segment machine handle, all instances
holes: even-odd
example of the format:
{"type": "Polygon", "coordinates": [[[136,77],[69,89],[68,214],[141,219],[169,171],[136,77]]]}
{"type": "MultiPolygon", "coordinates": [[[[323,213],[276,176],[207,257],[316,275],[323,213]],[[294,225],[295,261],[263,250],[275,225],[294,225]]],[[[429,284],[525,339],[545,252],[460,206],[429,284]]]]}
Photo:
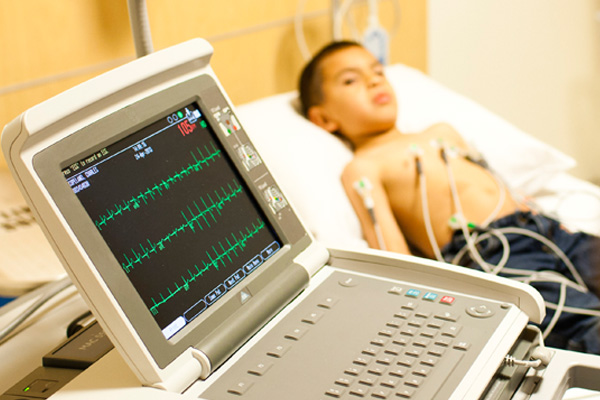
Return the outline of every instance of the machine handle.
{"type": "Polygon", "coordinates": [[[532,369],[524,380],[519,391],[514,395],[513,400],[521,399],[536,400],[561,400],[567,389],[576,387],[586,389],[600,391],[600,356],[557,349],[552,349],[554,354],[549,364],[544,370],[536,371],[532,369]]]}

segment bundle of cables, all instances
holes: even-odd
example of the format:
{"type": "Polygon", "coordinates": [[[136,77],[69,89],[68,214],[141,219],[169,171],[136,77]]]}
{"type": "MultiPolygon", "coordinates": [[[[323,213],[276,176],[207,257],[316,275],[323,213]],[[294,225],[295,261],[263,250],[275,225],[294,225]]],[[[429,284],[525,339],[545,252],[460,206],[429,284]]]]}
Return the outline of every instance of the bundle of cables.
{"type": "MultiPolygon", "coordinates": [[[[344,39],[343,28],[346,24],[350,32],[351,39],[362,44],[375,55],[378,60],[384,65],[388,63],[389,57],[389,34],[379,22],[379,0],[332,0],[332,22],[333,40],[338,41],[344,39]],[[368,6],[367,25],[363,32],[359,32],[356,22],[349,11],[353,6],[366,3],[366,1],[368,6]]],[[[305,60],[310,59],[311,53],[308,47],[304,32],[303,21],[305,16],[304,11],[307,0],[299,0],[294,22],[296,39],[301,52],[305,60]]],[[[400,7],[397,0],[391,0],[394,7],[394,20],[393,25],[390,31],[392,35],[398,30],[400,22],[400,7]]]]}

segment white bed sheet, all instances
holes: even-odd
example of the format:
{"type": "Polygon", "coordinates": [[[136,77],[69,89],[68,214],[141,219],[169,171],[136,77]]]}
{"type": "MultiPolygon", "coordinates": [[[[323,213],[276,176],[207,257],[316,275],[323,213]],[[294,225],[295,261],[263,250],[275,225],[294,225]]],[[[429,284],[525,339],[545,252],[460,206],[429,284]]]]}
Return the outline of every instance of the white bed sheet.
{"type": "MultiPolygon", "coordinates": [[[[575,161],[558,150],[532,137],[481,106],[436,82],[418,70],[402,65],[387,66],[386,73],[397,94],[399,109],[398,128],[406,134],[418,133],[433,124],[443,122],[451,124],[459,131],[466,141],[483,155],[491,166],[513,190],[537,200],[544,211],[557,216],[570,228],[600,234],[600,188],[568,175],[568,170],[575,165],[575,161]]],[[[352,156],[351,152],[341,141],[306,120],[297,112],[297,92],[289,92],[248,103],[237,108],[238,117],[285,193],[310,231],[322,242],[331,247],[366,247],[358,221],[340,183],[341,172],[352,156]]]]}

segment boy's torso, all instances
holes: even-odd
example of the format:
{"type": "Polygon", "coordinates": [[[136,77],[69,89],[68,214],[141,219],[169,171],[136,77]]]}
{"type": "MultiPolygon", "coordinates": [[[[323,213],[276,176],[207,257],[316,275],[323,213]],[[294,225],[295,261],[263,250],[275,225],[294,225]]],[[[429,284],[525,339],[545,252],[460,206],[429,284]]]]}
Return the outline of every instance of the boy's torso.
{"type": "MultiPolygon", "coordinates": [[[[453,128],[443,123],[431,127],[419,134],[411,135],[400,135],[394,140],[365,152],[357,152],[355,162],[371,164],[376,176],[370,178],[379,180],[385,189],[393,212],[400,227],[408,242],[426,255],[433,256],[426,232],[421,195],[421,186],[416,158],[420,158],[421,172],[425,178],[429,213],[437,242],[441,246],[448,243],[454,230],[449,223],[450,219],[458,210],[452,196],[450,183],[452,179],[457,189],[461,207],[467,221],[480,225],[492,214],[501,200],[501,190],[489,171],[459,155],[457,150],[468,151],[466,144],[453,128]],[[441,153],[442,144],[446,150],[448,166],[444,163],[441,153]],[[447,173],[450,168],[452,177],[447,173]]],[[[517,204],[507,192],[496,218],[514,212],[517,208],[517,204]]]]}

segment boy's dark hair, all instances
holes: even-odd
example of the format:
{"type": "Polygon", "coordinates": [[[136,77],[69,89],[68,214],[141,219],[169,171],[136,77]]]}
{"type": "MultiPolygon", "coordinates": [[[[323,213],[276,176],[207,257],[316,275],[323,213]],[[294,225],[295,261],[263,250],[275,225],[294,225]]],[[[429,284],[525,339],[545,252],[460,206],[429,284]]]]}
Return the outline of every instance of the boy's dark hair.
{"type": "Polygon", "coordinates": [[[346,48],[355,46],[362,47],[358,42],[350,41],[337,41],[329,44],[322,48],[308,63],[304,68],[300,76],[299,83],[299,94],[303,116],[307,116],[310,107],[320,104],[323,100],[323,96],[321,88],[322,83],[321,62],[328,56],[338,51],[346,48]]]}

